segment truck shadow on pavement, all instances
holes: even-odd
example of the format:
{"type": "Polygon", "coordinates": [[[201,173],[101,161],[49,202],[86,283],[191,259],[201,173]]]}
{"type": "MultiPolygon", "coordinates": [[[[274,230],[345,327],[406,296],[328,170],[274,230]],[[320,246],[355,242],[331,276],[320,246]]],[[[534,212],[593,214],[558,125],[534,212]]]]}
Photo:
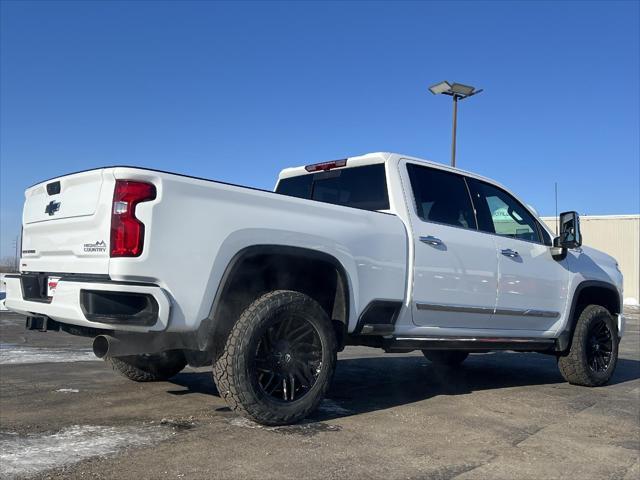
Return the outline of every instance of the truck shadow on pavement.
{"type": "MultiPolygon", "coordinates": [[[[318,410],[312,414],[308,420],[314,422],[350,416],[414,403],[438,396],[467,394],[478,391],[525,386],[564,384],[568,388],[584,388],[571,386],[564,381],[557,368],[555,358],[545,355],[502,352],[470,356],[462,366],[455,368],[437,367],[420,356],[347,358],[339,360],[334,380],[327,397],[318,410]]],[[[168,390],[170,394],[179,395],[194,393],[218,395],[210,372],[184,372],[169,380],[173,384],[181,386],[186,390],[168,390]]],[[[620,358],[612,381],[608,385],[620,384],[640,378],[640,361],[620,358]]]]}

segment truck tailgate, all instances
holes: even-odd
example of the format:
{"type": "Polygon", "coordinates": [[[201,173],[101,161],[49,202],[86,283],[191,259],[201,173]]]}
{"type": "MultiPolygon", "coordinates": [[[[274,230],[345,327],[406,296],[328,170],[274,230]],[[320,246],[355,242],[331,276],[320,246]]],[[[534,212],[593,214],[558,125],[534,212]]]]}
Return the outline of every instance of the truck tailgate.
{"type": "Polygon", "coordinates": [[[109,266],[109,244],[111,207],[115,181],[112,172],[104,169],[98,169],[61,177],[43,182],[27,189],[25,193],[21,255],[21,270],[33,272],[80,273],[107,274],[109,266]]]}

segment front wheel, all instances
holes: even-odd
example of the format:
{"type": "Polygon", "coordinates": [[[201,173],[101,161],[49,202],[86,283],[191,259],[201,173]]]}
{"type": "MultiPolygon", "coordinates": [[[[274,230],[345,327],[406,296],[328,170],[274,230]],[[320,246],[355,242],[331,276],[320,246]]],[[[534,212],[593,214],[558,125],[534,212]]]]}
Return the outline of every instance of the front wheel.
{"type": "Polygon", "coordinates": [[[294,291],[280,290],[263,295],[252,303],[241,315],[229,334],[223,353],[213,366],[214,378],[219,392],[231,409],[252,420],[265,425],[282,425],[294,423],[304,418],[316,408],[329,387],[335,369],[337,347],[332,325],[327,315],[317,302],[308,296],[294,291]]]}
{"type": "Polygon", "coordinates": [[[582,312],[578,319],[569,351],[565,355],[558,357],[558,366],[563,378],[571,384],[594,387],[602,385],[608,382],[616,368],[618,353],[618,333],[617,326],[607,309],[598,305],[588,305],[582,312]]]}

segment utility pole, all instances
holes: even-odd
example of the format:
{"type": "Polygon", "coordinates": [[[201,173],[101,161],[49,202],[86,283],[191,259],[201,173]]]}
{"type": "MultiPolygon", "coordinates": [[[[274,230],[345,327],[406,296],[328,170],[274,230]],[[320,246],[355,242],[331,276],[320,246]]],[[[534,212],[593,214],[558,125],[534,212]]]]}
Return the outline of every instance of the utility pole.
{"type": "Polygon", "coordinates": [[[20,258],[18,250],[19,248],[19,237],[17,234],[14,241],[14,257],[13,268],[16,273],[19,269],[19,258],[20,258]]]}
{"type": "Polygon", "coordinates": [[[455,94],[453,97],[453,118],[452,137],[451,160],[451,166],[454,167],[456,166],[456,145],[457,123],[457,114],[458,98],[455,94]]]}
{"type": "Polygon", "coordinates": [[[555,230],[556,238],[558,235],[559,226],[558,207],[558,185],[556,181],[555,183],[555,230]]]}

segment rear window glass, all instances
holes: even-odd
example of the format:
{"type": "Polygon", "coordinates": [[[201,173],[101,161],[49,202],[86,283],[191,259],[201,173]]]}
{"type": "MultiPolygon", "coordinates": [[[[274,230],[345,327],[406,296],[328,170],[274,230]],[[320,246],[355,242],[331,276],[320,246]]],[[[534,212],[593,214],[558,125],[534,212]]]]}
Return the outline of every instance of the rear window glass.
{"type": "Polygon", "coordinates": [[[310,199],[333,204],[368,210],[384,210],[389,209],[389,202],[386,181],[384,163],[366,166],[333,170],[284,179],[279,182],[276,192],[285,195],[310,199]]]}
{"type": "Polygon", "coordinates": [[[293,177],[281,180],[278,184],[276,192],[289,196],[309,199],[311,195],[311,188],[313,175],[301,175],[303,176],[293,177]]]}

